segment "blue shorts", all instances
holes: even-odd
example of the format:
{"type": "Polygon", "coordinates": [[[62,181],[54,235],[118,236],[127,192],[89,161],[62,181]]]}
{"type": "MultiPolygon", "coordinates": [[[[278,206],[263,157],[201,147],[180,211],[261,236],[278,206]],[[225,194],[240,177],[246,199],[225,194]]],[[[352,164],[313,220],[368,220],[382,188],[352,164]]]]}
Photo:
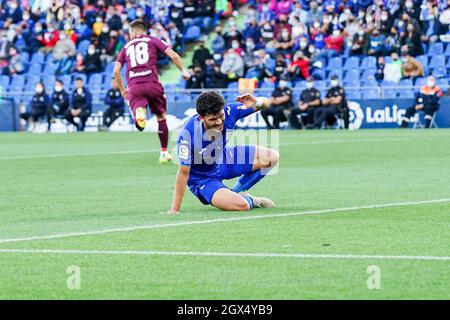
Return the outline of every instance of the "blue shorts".
{"type": "Polygon", "coordinates": [[[229,188],[222,183],[222,179],[232,179],[240,176],[244,174],[252,172],[253,163],[256,150],[256,146],[235,146],[233,147],[226,147],[225,151],[228,155],[232,154],[232,157],[227,157],[227,162],[221,165],[221,176],[210,179],[208,179],[190,187],[191,192],[205,205],[211,204],[211,201],[216,191],[222,188],[229,188]],[[238,164],[238,159],[242,160],[245,159],[244,165],[243,163],[238,164]]]}

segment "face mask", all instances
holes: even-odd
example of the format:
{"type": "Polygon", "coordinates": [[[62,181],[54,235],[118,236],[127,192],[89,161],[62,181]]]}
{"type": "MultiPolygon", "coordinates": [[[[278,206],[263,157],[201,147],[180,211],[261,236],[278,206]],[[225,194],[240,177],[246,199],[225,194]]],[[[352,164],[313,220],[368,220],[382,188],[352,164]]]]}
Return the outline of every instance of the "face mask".
{"type": "Polygon", "coordinates": [[[46,30],[51,33],[54,31],[54,28],[51,28],[51,27],[46,30]]]}
{"type": "Polygon", "coordinates": [[[348,9],[346,9],[345,8],[344,13],[348,15],[349,14],[352,12],[348,9]]]}
{"type": "Polygon", "coordinates": [[[66,35],[65,34],[61,34],[60,36],[60,40],[65,40],[66,39],[66,35]]]}
{"type": "Polygon", "coordinates": [[[63,89],[63,87],[58,85],[55,86],[55,91],[57,92],[61,92],[63,89]]]}
{"type": "Polygon", "coordinates": [[[382,15],[381,18],[382,21],[387,21],[388,20],[388,16],[384,15],[382,15]]]}
{"type": "Polygon", "coordinates": [[[262,11],[264,12],[268,12],[269,10],[268,6],[263,6],[262,11]]]}
{"type": "Polygon", "coordinates": [[[334,30],[333,32],[333,36],[339,36],[340,35],[340,31],[338,30],[334,30]]]}
{"type": "Polygon", "coordinates": [[[313,82],[306,82],[306,88],[308,89],[312,89],[313,87],[313,82]]]}
{"type": "Polygon", "coordinates": [[[289,33],[287,32],[282,32],[282,37],[284,38],[288,38],[289,37],[289,33]]]}
{"type": "Polygon", "coordinates": [[[404,26],[404,22],[403,21],[399,21],[398,24],[398,25],[400,28],[404,26]]]}
{"type": "Polygon", "coordinates": [[[311,52],[311,54],[315,52],[315,48],[314,47],[310,47],[308,50],[310,54],[311,52]]]}
{"type": "Polygon", "coordinates": [[[11,9],[13,10],[17,9],[17,3],[11,3],[10,6],[11,9]]]}
{"type": "Polygon", "coordinates": [[[141,17],[143,16],[143,12],[141,11],[137,11],[136,14],[136,16],[140,18],[141,17]]]}
{"type": "Polygon", "coordinates": [[[315,22],[313,26],[314,26],[315,30],[316,29],[320,28],[320,23],[319,22],[315,22]]]}
{"type": "Polygon", "coordinates": [[[109,32],[109,28],[107,27],[103,27],[102,30],[103,33],[108,33],[109,32]]]}
{"type": "Polygon", "coordinates": [[[427,86],[432,87],[434,87],[435,86],[435,82],[431,80],[428,80],[427,82],[427,86]]]}
{"type": "Polygon", "coordinates": [[[174,12],[171,14],[172,18],[177,19],[179,17],[179,13],[178,12],[174,12]]]}
{"type": "Polygon", "coordinates": [[[358,35],[361,36],[365,35],[364,34],[364,32],[365,31],[362,30],[358,31],[358,35]]]}
{"type": "Polygon", "coordinates": [[[279,87],[282,88],[286,88],[288,86],[288,82],[284,80],[281,80],[279,83],[279,87]]]}
{"type": "Polygon", "coordinates": [[[330,83],[332,87],[337,87],[338,85],[338,81],[336,80],[331,80],[331,82],[330,83]]]}
{"type": "Polygon", "coordinates": [[[411,8],[413,7],[413,3],[411,2],[406,2],[405,4],[406,8],[410,9],[411,8]]]}
{"type": "Polygon", "coordinates": [[[306,48],[307,44],[307,42],[303,41],[300,42],[300,46],[302,49],[306,48]]]}
{"type": "Polygon", "coordinates": [[[367,23],[371,23],[373,20],[371,16],[368,16],[366,19],[367,23]]]}
{"type": "Polygon", "coordinates": [[[78,94],[82,94],[83,92],[83,88],[78,88],[77,91],[78,94]]]}
{"type": "Polygon", "coordinates": [[[88,53],[89,55],[93,55],[95,53],[95,49],[90,48],[89,50],[88,48],[88,53]]]}
{"type": "Polygon", "coordinates": [[[235,49],[239,48],[239,43],[233,42],[232,44],[232,48],[235,49]]]}
{"type": "Polygon", "coordinates": [[[26,21],[30,19],[30,16],[26,15],[23,15],[23,20],[26,21]]]}
{"type": "Polygon", "coordinates": [[[128,24],[124,24],[123,27],[124,31],[128,31],[129,29],[129,25],[128,24]]]}
{"type": "Polygon", "coordinates": [[[235,53],[231,53],[227,56],[232,59],[236,58],[236,54],[235,53]]]}
{"type": "Polygon", "coordinates": [[[249,49],[253,49],[255,46],[253,42],[248,42],[247,44],[246,42],[246,47],[249,49]]]}
{"type": "Polygon", "coordinates": [[[36,93],[41,94],[43,91],[43,87],[36,87],[35,89],[36,93]]]}
{"type": "Polygon", "coordinates": [[[102,18],[101,17],[97,17],[96,20],[97,24],[98,23],[102,22],[102,18]]]}
{"type": "Polygon", "coordinates": [[[230,20],[229,22],[229,26],[233,26],[232,27],[236,26],[236,22],[234,20],[230,20]]]}

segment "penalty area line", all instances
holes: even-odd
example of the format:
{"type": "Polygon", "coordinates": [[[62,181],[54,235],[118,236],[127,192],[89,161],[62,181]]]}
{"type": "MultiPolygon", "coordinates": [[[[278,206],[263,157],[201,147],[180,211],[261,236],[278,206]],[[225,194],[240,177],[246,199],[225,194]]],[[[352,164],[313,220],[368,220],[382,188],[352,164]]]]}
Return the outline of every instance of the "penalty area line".
{"type": "Polygon", "coordinates": [[[439,203],[446,203],[450,202],[450,198],[443,198],[445,199],[440,199],[417,201],[367,205],[338,208],[313,210],[283,213],[251,215],[245,215],[204,220],[198,220],[169,223],[125,227],[108,229],[79,232],[75,232],[58,234],[38,236],[21,237],[9,239],[0,239],[0,244],[7,243],[12,243],[33,241],[85,236],[98,235],[113,233],[129,232],[133,231],[142,230],[158,229],[182,226],[186,226],[208,224],[227,222],[251,220],[276,218],[300,216],[303,215],[311,215],[331,213],[355,211],[366,209],[374,209],[395,207],[421,205],[439,203]]]}
{"type": "Polygon", "coordinates": [[[81,250],[59,249],[0,249],[0,253],[39,254],[54,254],[58,255],[69,254],[94,255],[105,255],[156,256],[182,256],[205,257],[231,257],[260,258],[288,258],[311,259],[355,259],[391,260],[406,260],[429,261],[450,261],[450,256],[421,256],[399,255],[369,255],[365,254],[361,255],[357,254],[318,254],[296,253],[247,253],[225,252],[196,252],[184,251],[180,252],[174,251],[128,250],[81,250]]]}

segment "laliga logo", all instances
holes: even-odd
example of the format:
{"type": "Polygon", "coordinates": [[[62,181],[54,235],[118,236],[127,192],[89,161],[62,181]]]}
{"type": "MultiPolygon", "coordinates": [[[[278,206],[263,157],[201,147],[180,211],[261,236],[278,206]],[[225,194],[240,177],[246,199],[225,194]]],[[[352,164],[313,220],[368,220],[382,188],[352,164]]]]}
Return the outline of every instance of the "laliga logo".
{"type": "Polygon", "coordinates": [[[364,119],[364,113],[359,103],[352,101],[348,101],[349,115],[349,129],[352,130],[359,129],[361,126],[364,119]]]}

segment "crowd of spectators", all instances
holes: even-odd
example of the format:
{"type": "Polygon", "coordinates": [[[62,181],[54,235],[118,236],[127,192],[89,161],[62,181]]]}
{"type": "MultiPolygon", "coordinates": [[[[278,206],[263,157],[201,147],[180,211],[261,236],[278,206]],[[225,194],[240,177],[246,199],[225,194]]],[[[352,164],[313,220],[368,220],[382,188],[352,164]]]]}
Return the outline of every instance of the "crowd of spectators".
{"type": "Polygon", "coordinates": [[[415,57],[424,54],[424,48],[434,43],[450,41],[450,0],[285,0],[252,0],[246,10],[243,27],[239,27],[236,17],[232,15],[221,26],[217,26],[211,41],[210,50],[205,49],[203,41],[194,55],[191,67],[203,72],[186,84],[186,88],[218,88],[241,77],[250,78],[278,83],[282,76],[288,76],[291,81],[306,80],[311,75],[316,79],[323,79],[325,66],[331,58],[341,56],[376,56],[377,64],[374,79],[397,82],[403,78],[412,78],[424,76],[424,66],[415,57]],[[390,61],[385,61],[384,57],[388,57],[390,61]]]}

